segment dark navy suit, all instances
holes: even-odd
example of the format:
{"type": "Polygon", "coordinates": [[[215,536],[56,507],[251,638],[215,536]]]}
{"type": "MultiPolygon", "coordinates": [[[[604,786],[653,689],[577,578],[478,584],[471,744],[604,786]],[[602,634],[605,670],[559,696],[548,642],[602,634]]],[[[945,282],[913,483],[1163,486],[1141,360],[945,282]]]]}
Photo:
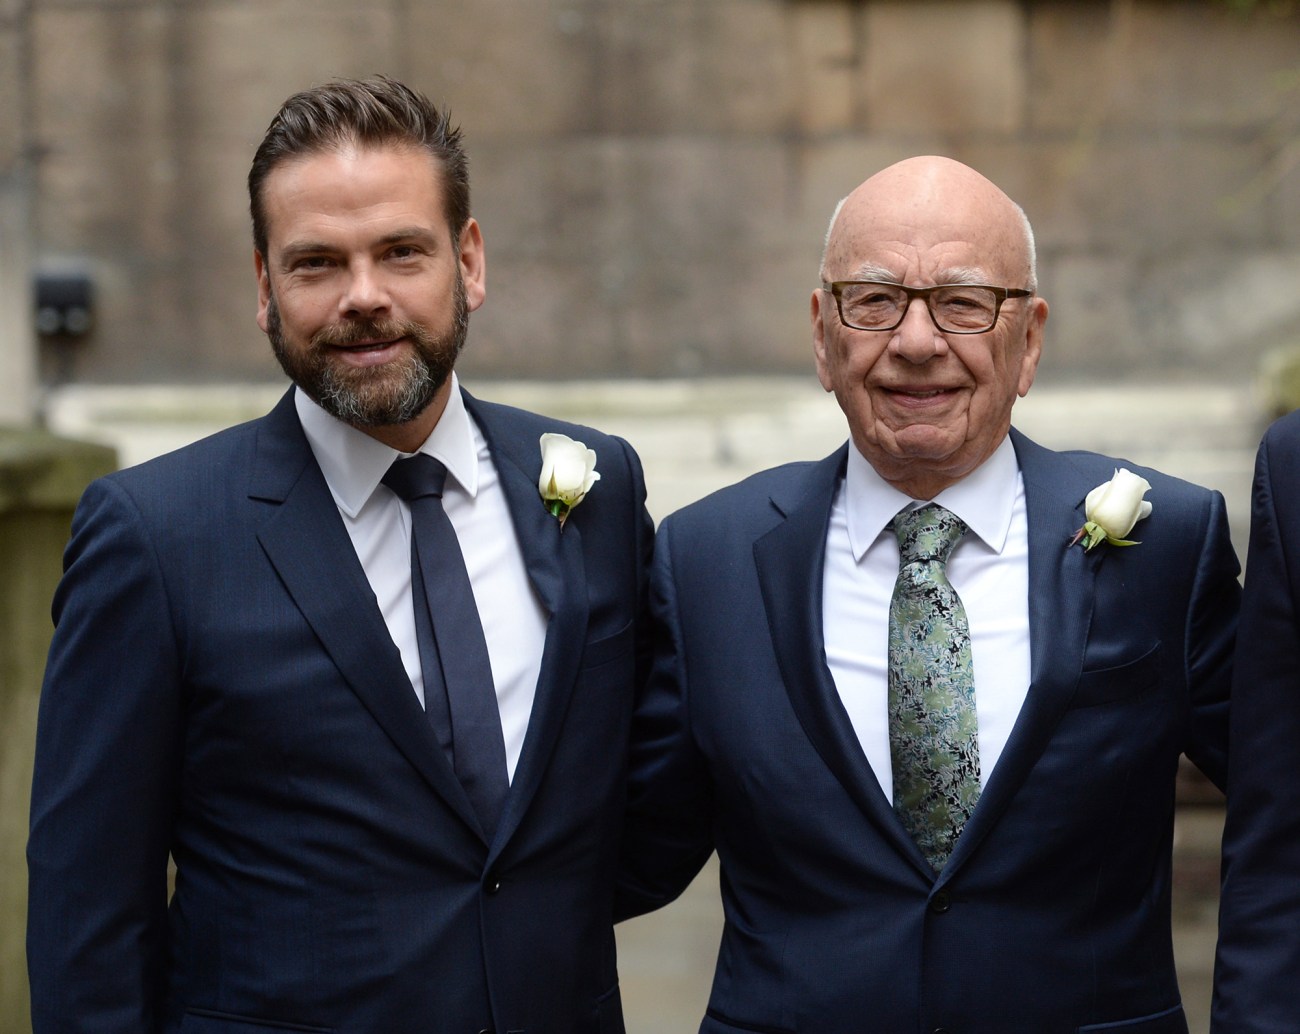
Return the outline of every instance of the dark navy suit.
{"type": "Polygon", "coordinates": [[[828,520],[847,452],[766,472],[687,508],[664,522],[657,539],[651,597],[660,629],[649,693],[634,722],[632,805],[620,904],[622,915],[654,908],[678,893],[714,847],[719,855],[725,927],[703,1033],[956,1034],[1185,1034],[1171,943],[1170,891],[1175,775],[1183,750],[1218,783],[1224,779],[1231,652],[1239,592],[1221,496],[1147,470],[1154,512],[1134,531],[1137,547],[1070,547],[1088,491],[1111,477],[1117,462],[1091,454],[1050,452],[1012,432],[1025,486],[1029,536],[1031,684],[1018,721],[948,865],[936,880],[879,787],[832,681],[822,646],[823,557],[828,520]]]}
{"type": "Polygon", "coordinates": [[[422,711],[288,394],[270,415],[91,485],[79,507],[54,608],[56,627],[40,708],[30,843],[29,963],[35,1032],[259,1034],[283,1030],[386,1034],[544,1034],[622,1032],[611,918],[614,866],[625,795],[626,738],[645,638],[641,619],[651,535],[639,462],[626,443],[586,429],[466,398],[500,474],[533,586],[549,615],[541,673],[521,758],[496,837],[483,841],[466,796],[422,711]],[[601,479],[562,530],[538,498],[539,435],[565,431],[596,449],[601,479]],[[167,902],[168,853],[176,863],[175,894],[167,902]]]}
{"type": "Polygon", "coordinates": [[[1234,683],[1230,770],[1213,1024],[1214,1034],[1292,1034],[1300,1029],[1300,610],[1300,411],[1278,420],[1266,433],[1258,452],[1252,498],[1252,517],[1234,683]]]}

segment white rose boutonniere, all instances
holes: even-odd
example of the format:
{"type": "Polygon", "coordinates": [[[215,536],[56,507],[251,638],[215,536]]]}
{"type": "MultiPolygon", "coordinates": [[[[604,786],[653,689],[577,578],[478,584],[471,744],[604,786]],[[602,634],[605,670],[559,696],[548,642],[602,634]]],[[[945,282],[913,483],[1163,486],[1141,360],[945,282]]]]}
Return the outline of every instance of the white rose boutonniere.
{"type": "Polygon", "coordinates": [[[581,502],[594,483],[601,477],[595,469],[596,454],[584,444],[561,434],[547,433],[540,437],[542,466],[538,484],[539,492],[548,511],[557,518],[562,528],[570,510],[581,502]]]}
{"type": "Polygon", "coordinates": [[[1118,468],[1110,481],[1096,487],[1087,496],[1085,502],[1086,523],[1075,534],[1069,545],[1082,541],[1087,552],[1103,541],[1116,546],[1131,546],[1139,543],[1125,538],[1139,521],[1146,518],[1152,511],[1152,503],[1142,498],[1151,487],[1145,479],[1124,468],[1118,468]]]}

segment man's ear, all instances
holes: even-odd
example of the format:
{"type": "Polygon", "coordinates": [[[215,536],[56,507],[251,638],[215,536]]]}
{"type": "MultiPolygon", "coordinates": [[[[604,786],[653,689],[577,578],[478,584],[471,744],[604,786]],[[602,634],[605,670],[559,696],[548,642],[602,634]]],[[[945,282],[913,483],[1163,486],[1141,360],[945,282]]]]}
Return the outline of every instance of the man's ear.
{"type": "Polygon", "coordinates": [[[259,327],[265,333],[268,328],[267,314],[271,296],[268,272],[265,259],[260,251],[254,250],[254,261],[258,287],[258,306],[256,319],[259,327]]]}
{"type": "Polygon", "coordinates": [[[810,306],[814,356],[818,378],[825,391],[830,392],[834,390],[830,372],[829,358],[826,353],[827,345],[825,338],[825,318],[823,312],[823,305],[826,292],[820,288],[814,288],[812,292],[810,306]]]}
{"type": "Polygon", "coordinates": [[[1048,303],[1040,297],[1035,296],[1030,301],[1029,311],[1027,315],[1025,352],[1022,357],[1017,389],[1019,397],[1024,397],[1030,389],[1034,380],[1038,363],[1041,357],[1044,340],[1044,328],[1049,312],[1048,303]]]}
{"type": "Polygon", "coordinates": [[[461,232],[458,244],[458,257],[466,295],[467,309],[474,312],[483,302],[485,297],[485,255],[483,238],[479,224],[471,216],[461,232]]]}

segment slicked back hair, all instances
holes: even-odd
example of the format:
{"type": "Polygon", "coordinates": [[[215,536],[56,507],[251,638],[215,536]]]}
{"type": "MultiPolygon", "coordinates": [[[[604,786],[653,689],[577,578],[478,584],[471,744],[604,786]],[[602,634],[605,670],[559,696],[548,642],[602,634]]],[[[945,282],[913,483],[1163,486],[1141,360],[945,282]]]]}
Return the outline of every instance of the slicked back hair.
{"type": "Polygon", "coordinates": [[[458,239],[470,216],[468,161],[461,145],[461,130],[452,124],[447,109],[440,109],[425,96],[386,76],[377,75],[361,79],[341,79],[297,93],[286,100],[271,122],[255,154],[247,180],[255,248],[265,257],[267,253],[266,214],[262,195],[266,178],[278,164],[301,156],[351,146],[365,147],[402,146],[426,150],[441,170],[445,214],[453,239],[458,239]]]}

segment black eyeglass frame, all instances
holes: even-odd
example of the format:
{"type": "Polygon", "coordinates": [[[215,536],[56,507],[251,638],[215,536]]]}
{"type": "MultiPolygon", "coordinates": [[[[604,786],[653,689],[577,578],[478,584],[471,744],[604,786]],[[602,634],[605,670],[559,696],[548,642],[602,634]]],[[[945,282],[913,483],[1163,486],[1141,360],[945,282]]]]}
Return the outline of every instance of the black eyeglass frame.
{"type": "Polygon", "coordinates": [[[933,324],[941,333],[960,334],[976,334],[987,333],[996,327],[1003,303],[1009,298],[1032,297],[1036,292],[1032,290],[1002,287],[984,284],[951,283],[919,288],[888,281],[866,280],[845,280],[830,282],[822,282],[821,287],[835,298],[838,317],[844,326],[852,329],[869,332],[894,330],[904,321],[912,303],[917,297],[922,299],[933,324]],[[978,288],[993,292],[995,301],[992,319],[987,327],[977,330],[950,329],[940,325],[930,302],[930,295],[946,288],[969,288],[978,288]],[[898,321],[888,326],[874,327],[863,327],[848,321],[844,316],[842,308],[842,292],[846,287],[859,286],[881,286],[904,292],[907,300],[900,310],[898,321]]]}

